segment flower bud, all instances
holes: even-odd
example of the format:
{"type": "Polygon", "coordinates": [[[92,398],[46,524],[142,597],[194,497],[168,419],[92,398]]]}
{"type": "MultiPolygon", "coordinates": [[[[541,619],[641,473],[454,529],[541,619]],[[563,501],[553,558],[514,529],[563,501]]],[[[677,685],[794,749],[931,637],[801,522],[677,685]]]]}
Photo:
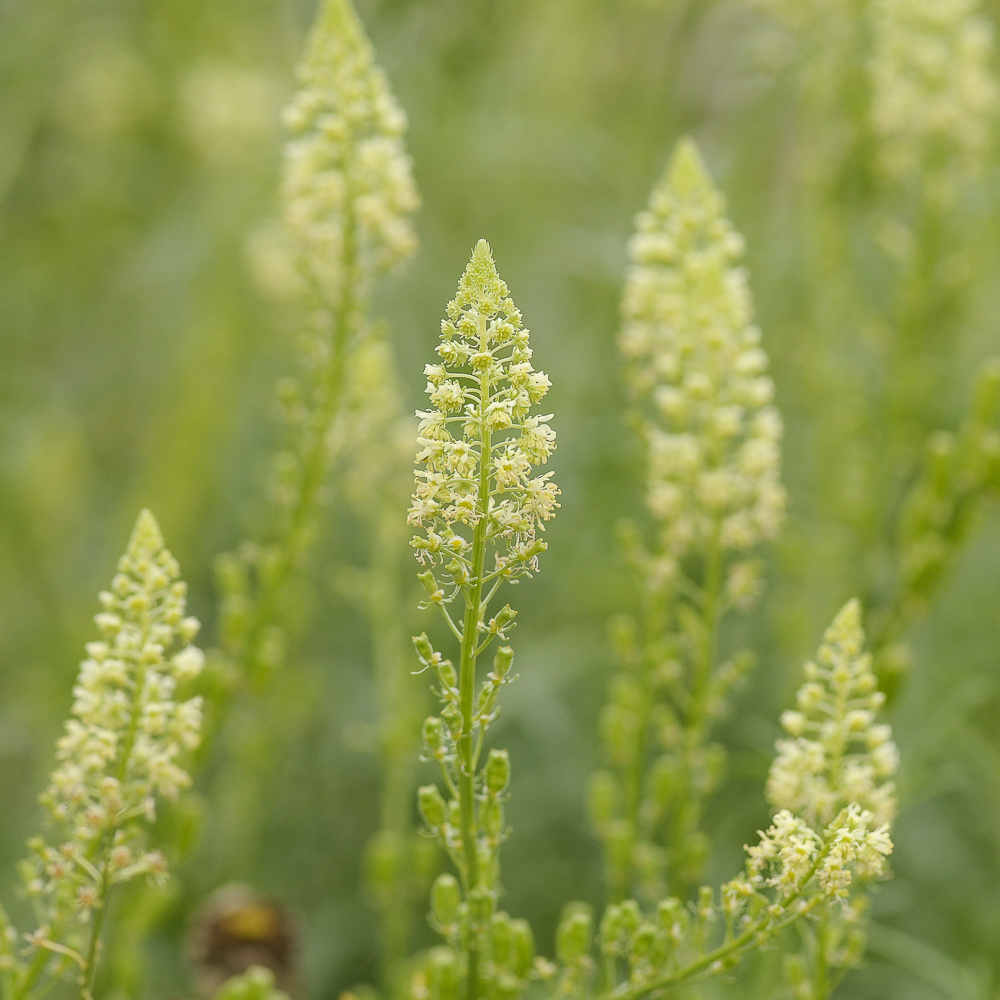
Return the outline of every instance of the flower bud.
{"type": "Polygon", "coordinates": [[[510,777],[510,765],[508,752],[505,750],[491,749],[486,767],[485,783],[487,791],[494,796],[501,794],[507,788],[510,777]]]}

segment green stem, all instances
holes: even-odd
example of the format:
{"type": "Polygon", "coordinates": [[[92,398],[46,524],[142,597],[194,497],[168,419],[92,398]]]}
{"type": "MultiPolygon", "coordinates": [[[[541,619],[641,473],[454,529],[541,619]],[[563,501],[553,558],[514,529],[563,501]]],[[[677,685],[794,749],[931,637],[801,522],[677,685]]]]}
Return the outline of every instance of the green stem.
{"type": "MultiPolygon", "coordinates": [[[[721,612],[721,594],[723,561],[717,523],[707,552],[701,641],[691,678],[691,702],[684,734],[684,783],[678,805],[674,812],[673,847],[675,854],[687,844],[700,825],[702,808],[701,796],[696,794],[692,774],[695,754],[704,744],[707,734],[712,675],[716,652],[718,625],[721,612]]],[[[675,864],[674,891],[683,891],[688,887],[678,878],[675,864]]]]}
{"type": "Polygon", "coordinates": [[[828,941],[828,923],[827,916],[824,912],[818,919],[816,931],[816,958],[813,981],[813,1000],[827,1000],[830,991],[828,983],[828,963],[827,959],[828,941]]]}
{"type": "MultiPolygon", "coordinates": [[[[491,434],[487,426],[485,416],[490,394],[490,381],[488,371],[480,375],[480,438],[479,479],[477,509],[478,518],[473,535],[470,583],[463,589],[466,605],[462,634],[459,673],[459,697],[462,720],[462,734],[457,742],[459,799],[463,864],[463,876],[466,898],[479,885],[480,877],[477,847],[477,821],[475,803],[475,767],[474,726],[477,649],[481,618],[490,489],[491,434]]],[[[478,997],[478,928],[473,927],[468,939],[467,952],[467,999],[474,1000],[478,997]]],[[[486,322],[483,318],[480,323],[480,350],[487,350],[486,322]]]]}
{"type": "MultiPolygon", "coordinates": [[[[90,1000],[96,975],[99,944],[107,910],[110,887],[110,859],[118,827],[114,826],[105,831],[102,849],[97,850],[101,857],[99,869],[101,876],[99,895],[91,926],[91,932],[81,979],[81,1000],[90,1000]]],[[[147,674],[146,668],[140,655],[137,659],[137,675],[134,700],[128,727],[117,769],[117,780],[121,786],[127,780],[128,764],[136,739],[147,674]]],[[[139,649],[145,648],[149,631],[149,618],[146,614],[143,619],[142,636],[139,649]]]]}

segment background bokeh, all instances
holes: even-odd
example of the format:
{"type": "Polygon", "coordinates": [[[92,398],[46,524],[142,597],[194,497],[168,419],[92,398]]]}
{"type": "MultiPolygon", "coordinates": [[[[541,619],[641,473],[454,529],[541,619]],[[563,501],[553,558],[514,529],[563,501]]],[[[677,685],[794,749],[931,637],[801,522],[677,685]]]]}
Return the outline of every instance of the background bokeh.
{"type": "MultiPolygon", "coordinates": [[[[505,908],[533,919],[544,951],[565,900],[601,901],[601,860],[583,809],[587,774],[599,763],[596,722],[612,660],[606,623],[635,599],[614,535],[620,518],[641,515],[641,453],[626,426],[615,339],[627,235],[677,138],[694,134],[748,244],[748,269],[786,427],[787,531],[770,553],[765,604],[726,635],[757,650],[760,660],[720,737],[733,749],[729,776],[707,819],[714,834],[713,879],[739,866],[741,846],[767,818],[762,789],[781,711],[831,615],[855,592],[876,609],[891,589],[898,513],[930,431],[957,428],[968,409],[977,365],[1000,346],[1000,161],[994,154],[948,209],[905,309],[896,308],[902,278],[880,246],[880,219],[907,214],[907,202],[874,175],[864,43],[795,34],[742,0],[358,0],[359,11],[410,121],[408,140],[423,201],[418,256],[379,290],[378,312],[390,321],[406,411],[421,404],[422,367],[435,345],[440,317],[475,240],[485,235],[533,334],[536,364],[551,376],[562,503],[540,576],[519,588],[518,673],[494,736],[513,756],[512,839],[504,849],[505,908]]],[[[153,509],[188,580],[207,646],[215,638],[214,556],[258,531],[266,513],[264,478],[280,432],[273,384],[293,366],[295,312],[281,304],[272,263],[284,102],[314,5],[306,0],[0,1],[0,847],[0,889],[16,910],[16,862],[41,816],[36,805],[96,603],[140,506],[153,509]]],[[[250,765],[205,782],[172,819],[191,831],[173,886],[131,907],[108,987],[136,997],[184,997],[191,989],[183,942],[194,913],[214,888],[238,879],[293,909],[302,930],[305,994],[325,998],[378,975],[375,916],[366,898],[361,855],[378,822],[379,764],[367,734],[375,719],[368,627],[345,597],[335,568],[354,557],[356,527],[333,487],[287,669],[239,754],[250,765]],[[239,800],[240,828],[225,820],[239,800]]],[[[907,635],[913,654],[890,711],[903,759],[893,879],[874,893],[872,955],[837,995],[864,998],[997,997],[1000,976],[1000,514],[986,503],[921,621],[907,635]]],[[[750,970],[732,995],[762,996],[750,970]]]]}

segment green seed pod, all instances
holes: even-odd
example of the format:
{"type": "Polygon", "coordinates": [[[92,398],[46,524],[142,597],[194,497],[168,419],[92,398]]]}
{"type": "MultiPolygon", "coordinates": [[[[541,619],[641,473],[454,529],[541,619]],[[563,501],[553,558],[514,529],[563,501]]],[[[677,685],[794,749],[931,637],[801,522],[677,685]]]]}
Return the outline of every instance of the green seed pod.
{"type": "Polygon", "coordinates": [[[459,885],[455,877],[447,873],[442,873],[435,881],[431,890],[431,902],[432,914],[439,925],[446,926],[453,924],[457,917],[461,899],[461,893],[459,885]]]}
{"type": "Polygon", "coordinates": [[[629,959],[632,964],[637,964],[649,959],[657,943],[657,928],[652,924],[644,920],[632,936],[629,946],[629,959]]]}
{"type": "Polygon", "coordinates": [[[417,574],[417,578],[431,599],[439,601],[443,595],[443,593],[436,580],[432,571],[428,570],[417,574]]]}
{"type": "Polygon", "coordinates": [[[431,951],[427,968],[427,976],[430,1000],[456,1000],[459,990],[459,972],[457,955],[449,948],[439,947],[431,951]]]}
{"type": "Polygon", "coordinates": [[[456,704],[452,703],[445,706],[441,713],[441,717],[453,738],[458,739],[462,734],[464,722],[461,711],[456,704]]]}
{"type": "Polygon", "coordinates": [[[510,671],[512,665],[514,654],[512,648],[508,646],[501,646],[496,652],[494,659],[493,672],[502,679],[506,678],[510,671]]]}
{"type": "Polygon", "coordinates": [[[534,960],[535,944],[532,929],[525,919],[515,919],[510,921],[510,926],[512,949],[513,956],[512,961],[513,972],[521,978],[526,977],[530,971],[534,960]]]}
{"type": "Polygon", "coordinates": [[[491,621],[489,625],[490,632],[497,634],[502,632],[504,628],[512,622],[517,614],[509,605],[505,605],[491,621]]]}
{"type": "Polygon", "coordinates": [[[442,684],[448,691],[456,688],[458,684],[458,676],[455,668],[451,660],[445,659],[438,665],[437,670],[439,678],[442,684]]]}
{"type": "Polygon", "coordinates": [[[510,963],[512,952],[512,941],[511,922],[508,914],[504,912],[499,912],[493,915],[490,924],[490,939],[493,961],[499,968],[504,968],[510,963]]]}
{"type": "Polygon", "coordinates": [[[469,893],[469,910],[471,926],[476,930],[483,930],[489,925],[493,913],[495,902],[493,893],[484,886],[478,886],[469,893]]]}
{"type": "Polygon", "coordinates": [[[620,912],[621,926],[623,935],[629,937],[635,933],[641,921],[641,912],[638,903],[632,899],[624,900],[620,905],[620,912]]]}
{"type": "Polygon", "coordinates": [[[595,827],[600,828],[613,818],[617,810],[618,801],[617,786],[614,776],[609,771],[598,771],[591,776],[588,787],[588,809],[591,821],[595,827]]]}
{"type": "Polygon", "coordinates": [[[494,797],[488,800],[482,811],[481,818],[481,826],[484,833],[491,838],[499,838],[504,829],[504,816],[503,807],[499,799],[494,797]]]}
{"type": "Polygon", "coordinates": [[[435,831],[439,830],[444,826],[447,813],[445,803],[437,786],[430,784],[419,787],[418,793],[418,804],[419,810],[425,822],[435,831]]]}
{"type": "Polygon", "coordinates": [[[433,755],[444,748],[445,742],[442,720],[436,716],[431,716],[425,719],[423,726],[423,737],[425,744],[433,755]]]}
{"type": "Polygon", "coordinates": [[[420,635],[412,638],[412,642],[419,658],[425,664],[430,664],[433,656],[433,649],[425,632],[420,635]]]}
{"type": "Polygon", "coordinates": [[[576,903],[567,905],[557,930],[556,954],[560,962],[565,965],[573,965],[582,959],[589,951],[592,933],[592,915],[588,907],[582,904],[576,903]]]}
{"type": "Polygon", "coordinates": [[[508,752],[505,750],[491,749],[485,770],[485,783],[488,793],[495,796],[505,791],[509,783],[510,775],[510,764],[508,752]]]}

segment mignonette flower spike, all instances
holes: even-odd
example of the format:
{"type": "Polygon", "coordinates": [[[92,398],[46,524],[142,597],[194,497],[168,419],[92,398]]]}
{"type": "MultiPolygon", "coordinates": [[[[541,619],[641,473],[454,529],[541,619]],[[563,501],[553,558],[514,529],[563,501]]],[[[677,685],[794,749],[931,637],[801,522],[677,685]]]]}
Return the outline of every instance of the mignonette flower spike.
{"type": "Polygon", "coordinates": [[[551,472],[535,476],[534,467],[546,463],[555,448],[555,433],[548,424],[552,416],[531,414],[531,408],[543,399],[551,384],[545,374],[532,368],[528,334],[505,284],[498,275],[486,240],[480,240],[460,281],[457,294],[448,305],[437,352],[442,362],[425,366],[431,409],[419,412],[416,486],[407,522],[423,531],[411,541],[421,564],[438,569],[451,588],[447,593],[428,580],[431,601],[449,600],[480,571],[470,563],[474,530],[481,532],[493,551],[493,562],[482,582],[513,580],[537,568],[537,557],[547,546],[536,534],[559,506],[551,472]]]}
{"type": "Polygon", "coordinates": [[[506,605],[489,618],[486,610],[503,581],[514,582],[534,571],[545,543],[537,534],[556,509],[558,492],[550,473],[534,474],[555,450],[555,435],[547,422],[551,416],[531,413],[549,389],[549,378],[533,369],[527,330],[494,264],[489,246],[482,239],[476,246],[442,324],[438,363],[425,367],[431,409],[420,413],[415,492],[407,520],[421,531],[411,541],[423,569],[417,576],[427,592],[427,605],[438,605],[460,646],[458,667],[433,649],[426,633],[413,640],[423,670],[430,670],[442,708],[424,723],[425,759],[439,765],[444,790],[431,783],[418,790],[418,805],[427,829],[447,851],[460,879],[443,873],[432,889],[431,922],[447,943],[431,951],[413,983],[413,995],[453,996],[463,979],[470,1000],[489,994],[516,996],[525,986],[535,951],[529,926],[499,910],[499,848],[508,835],[504,814],[511,769],[507,751],[491,748],[482,762],[486,731],[497,715],[499,689],[512,679],[513,649],[500,645],[485,679],[477,676],[477,658],[514,623],[515,612],[506,605]],[[453,618],[446,607],[458,597],[464,606],[462,618],[453,618]]]}
{"type": "Polygon", "coordinates": [[[876,825],[889,824],[895,816],[896,804],[894,776],[898,766],[898,753],[888,725],[874,721],[884,700],[871,667],[871,656],[864,652],[859,603],[855,600],[846,605],[825,634],[815,660],[805,665],[805,682],[797,693],[797,709],[784,712],[781,723],[790,737],[777,742],[778,753],[770,771],[766,791],[769,802],[777,809],[786,809],[803,818],[817,830],[831,823],[845,808],[853,804],[870,814],[876,825]]]}
{"type": "Polygon", "coordinates": [[[31,841],[32,858],[23,865],[27,891],[43,916],[43,927],[28,939],[34,947],[72,954],[88,987],[92,979],[98,951],[100,929],[110,887],[144,874],[162,880],[167,868],[161,852],[147,849],[141,828],[155,819],[157,798],[172,800],[191,783],[180,758],[200,744],[202,698],[179,699],[179,689],[200,673],[205,656],[192,642],[200,626],[196,619],[185,615],[186,585],[151,513],[142,511],[110,587],[99,596],[104,610],[94,618],[102,638],[87,644],[87,657],[81,664],[71,714],[57,746],[57,766],[41,799],[52,819],[50,835],[31,841]],[[75,952],[81,925],[92,924],[89,945],[75,952]]]}
{"type": "Polygon", "coordinates": [[[902,180],[920,180],[933,198],[948,199],[958,176],[979,173],[989,147],[993,115],[998,105],[998,88],[990,70],[994,39],[989,21],[977,10],[977,0],[873,0],[873,54],[870,65],[872,88],[872,122],[879,144],[879,165],[886,175],[902,180]]]}
{"type": "Polygon", "coordinates": [[[374,52],[348,0],[325,0],[298,71],[300,87],[284,118],[294,138],[287,144],[284,177],[286,227],[293,238],[302,272],[327,302],[340,300],[343,283],[361,278],[364,285],[412,253],[416,243],[410,217],[420,204],[403,141],[407,118],[392,95],[385,73],[374,61],[374,52]]]}
{"type": "Polygon", "coordinates": [[[751,323],[751,303],[745,270],[738,265],[745,244],[724,215],[724,200],[714,187],[693,141],[681,141],[663,179],[651,196],[649,208],[637,217],[637,231],[628,248],[632,263],[623,300],[624,324],[620,344],[626,360],[626,377],[641,407],[641,426],[649,448],[647,504],[659,527],[665,554],[677,561],[693,550],[705,550],[717,538],[723,550],[745,551],[764,539],[774,538],[782,521],[786,495],[779,482],[781,418],[772,404],[773,388],[759,329],[751,323]]]}

